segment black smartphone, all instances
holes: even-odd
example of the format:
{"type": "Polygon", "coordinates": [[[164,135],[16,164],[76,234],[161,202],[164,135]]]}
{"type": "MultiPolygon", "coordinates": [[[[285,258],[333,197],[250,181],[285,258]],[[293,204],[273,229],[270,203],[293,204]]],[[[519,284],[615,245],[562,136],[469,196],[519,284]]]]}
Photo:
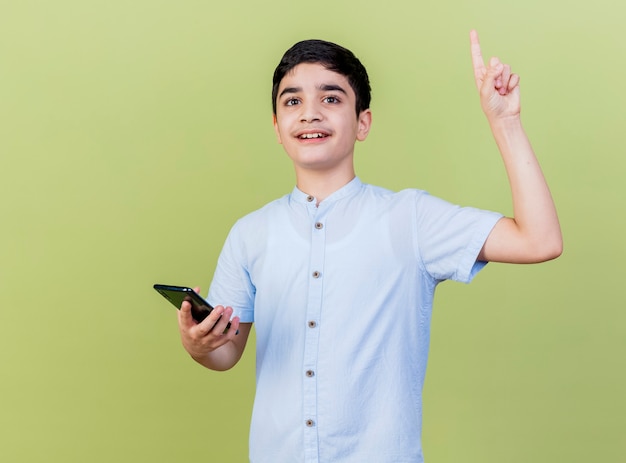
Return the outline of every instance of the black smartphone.
{"type": "MultiPolygon", "coordinates": [[[[184,301],[187,301],[191,303],[191,314],[195,321],[200,322],[206,318],[210,314],[213,309],[214,308],[192,289],[188,287],[174,286],[170,285],[154,284],[153,288],[169,301],[173,305],[179,310],[184,301]]],[[[230,327],[230,321],[225,330],[226,332],[230,327]]]]}

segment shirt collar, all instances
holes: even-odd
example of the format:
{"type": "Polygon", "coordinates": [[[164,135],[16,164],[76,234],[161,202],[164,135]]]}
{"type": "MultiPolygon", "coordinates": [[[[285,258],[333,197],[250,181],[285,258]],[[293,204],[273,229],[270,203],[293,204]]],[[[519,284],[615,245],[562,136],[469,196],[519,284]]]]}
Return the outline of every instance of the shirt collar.
{"type": "MultiPolygon", "coordinates": [[[[362,188],[363,184],[359,178],[355,176],[355,178],[323,200],[321,204],[325,204],[332,203],[357,193],[362,188]]],[[[316,198],[302,191],[296,186],[292,191],[290,196],[291,200],[300,203],[307,204],[316,202],[316,198]]]]}

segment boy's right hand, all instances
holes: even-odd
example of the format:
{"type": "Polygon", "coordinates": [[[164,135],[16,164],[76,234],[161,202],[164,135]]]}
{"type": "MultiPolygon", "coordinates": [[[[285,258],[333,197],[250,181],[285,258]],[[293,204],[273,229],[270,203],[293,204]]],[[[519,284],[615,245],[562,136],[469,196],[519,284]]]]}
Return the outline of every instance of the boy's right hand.
{"type": "MultiPolygon", "coordinates": [[[[235,337],[239,327],[239,317],[235,317],[231,320],[233,309],[230,307],[216,306],[212,312],[203,321],[199,323],[194,320],[191,313],[191,304],[184,301],[178,313],[178,319],[179,329],[183,346],[187,351],[195,360],[200,361],[213,351],[233,340],[235,337]],[[225,330],[230,320],[231,326],[226,332],[225,330]]],[[[199,292],[199,288],[194,288],[194,291],[199,292]]]]}
{"type": "Polygon", "coordinates": [[[470,33],[471,55],[476,85],[479,91],[482,108],[490,123],[497,119],[519,118],[520,112],[520,102],[519,75],[512,73],[510,65],[502,63],[498,58],[492,57],[485,66],[477,32],[473,29],[470,33]]]}

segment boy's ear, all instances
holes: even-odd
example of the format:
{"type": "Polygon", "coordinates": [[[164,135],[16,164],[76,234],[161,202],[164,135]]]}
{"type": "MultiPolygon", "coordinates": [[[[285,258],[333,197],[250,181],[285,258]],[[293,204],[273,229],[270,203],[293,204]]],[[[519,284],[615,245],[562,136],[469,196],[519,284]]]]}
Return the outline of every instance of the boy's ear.
{"type": "Polygon", "coordinates": [[[357,141],[363,141],[366,139],[371,127],[372,121],[372,114],[370,109],[366,109],[361,112],[358,117],[358,122],[357,141]]]}
{"type": "Polygon", "coordinates": [[[273,124],[274,128],[278,143],[281,144],[282,144],[282,142],[278,128],[278,126],[276,114],[273,114],[273,124]]]}

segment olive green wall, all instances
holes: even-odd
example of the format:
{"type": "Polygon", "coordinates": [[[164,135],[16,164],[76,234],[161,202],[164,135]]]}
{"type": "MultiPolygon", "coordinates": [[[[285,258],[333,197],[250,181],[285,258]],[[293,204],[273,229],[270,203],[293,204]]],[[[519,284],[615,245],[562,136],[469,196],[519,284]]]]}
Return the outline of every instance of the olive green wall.
{"type": "Polygon", "coordinates": [[[273,137],[270,100],[271,72],[285,49],[301,38],[324,38],[350,47],[366,64],[372,79],[374,126],[369,139],[357,147],[357,172],[364,181],[395,189],[418,187],[457,203],[512,213],[506,177],[475,92],[469,52],[468,30],[478,28],[485,55],[498,55],[521,74],[523,119],[557,201],[565,239],[565,254],[557,261],[537,266],[490,265],[470,286],[446,282],[437,292],[430,363],[425,390],[424,447],[428,463],[623,462],[626,407],[624,261],[624,217],[626,45],[621,31],[626,20],[625,6],[606,0],[576,4],[564,0],[511,2],[487,0],[261,2],[157,1],[1,0],[0,9],[0,460],[10,462],[235,462],[246,461],[248,425],[254,389],[254,344],[232,372],[211,373],[191,362],[179,343],[174,310],[150,288],[154,282],[208,286],[225,235],[235,219],[292,189],[292,166],[273,137]]]}

